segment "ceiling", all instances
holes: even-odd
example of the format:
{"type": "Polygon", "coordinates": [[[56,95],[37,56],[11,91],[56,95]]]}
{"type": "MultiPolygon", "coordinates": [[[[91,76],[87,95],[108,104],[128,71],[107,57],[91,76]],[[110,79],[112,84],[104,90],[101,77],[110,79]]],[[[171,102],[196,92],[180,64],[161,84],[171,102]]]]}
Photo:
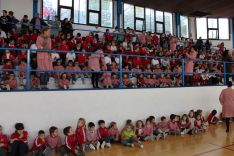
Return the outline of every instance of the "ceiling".
{"type": "Polygon", "coordinates": [[[206,13],[211,15],[204,15],[207,17],[234,17],[234,0],[123,0],[124,2],[137,5],[140,6],[152,8],[159,10],[171,12],[176,12],[178,11],[181,15],[194,16],[199,16],[197,15],[192,15],[193,13],[198,11],[206,13]]]}

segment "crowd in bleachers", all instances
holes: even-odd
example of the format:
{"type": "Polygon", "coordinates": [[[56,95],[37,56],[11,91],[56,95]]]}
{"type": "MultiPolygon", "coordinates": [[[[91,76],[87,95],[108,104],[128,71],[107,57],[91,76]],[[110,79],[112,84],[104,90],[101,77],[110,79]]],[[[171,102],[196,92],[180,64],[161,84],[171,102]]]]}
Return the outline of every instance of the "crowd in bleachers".
{"type": "MultiPolygon", "coordinates": [[[[93,87],[96,88],[102,87],[109,88],[119,88],[120,82],[120,75],[118,71],[120,70],[119,57],[111,54],[128,54],[132,56],[123,56],[122,62],[123,78],[123,87],[128,88],[161,87],[177,87],[182,86],[182,61],[178,59],[186,58],[189,59],[192,48],[196,52],[195,59],[215,61],[223,61],[223,54],[227,52],[223,42],[214,49],[209,39],[205,42],[200,38],[195,42],[192,37],[188,38],[178,37],[168,34],[163,34],[159,35],[155,33],[147,32],[137,32],[130,28],[124,29],[116,27],[113,31],[108,29],[102,34],[96,31],[91,31],[87,36],[82,36],[80,32],[74,34],[71,21],[64,19],[61,23],[57,17],[55,21],[45,21],[37,14],[33,19],[29,20],[27,14],[20,20],[15,19],[13,11],[6,12],[4,9],[3,14],[0,18],[0,47],[13,48],[26,48],[37,49],[37,38],[40,34],[41,30],[44,26],[50,26],[51,30],[52,50],[70,51],[68,52],[54,53],[50,53],[54,70],[65,70],[74,71],[74,73],[54,72],[48,73],[48,81],[53,80],[58,88],[64,89],[68,89],[80,79],[84,85],[87,79],[91,78],[93,87]],[[100,56],[102,57],[101,68],[105,73],[79,73],[76,71],[86,71],[91,70],[90,65],[92,62],[92,55],[85,54],[85,52],[94,52],[101,49],[105,54],[100,56]],[[163,58],[148,58],[144,56],[159,57],[163,58]],[[84,52],[83,54],[78,54],[73,52],[84,52]],[[94,81],[98,78],[98,84],[94,81]]],[[[27,66],[27,54],[26,50],[16,51],[18,50],[10,50],[1,51],[0,56],[0,62],[3,70],[1,74],[1,90],[16,90],[20,88],[25,88],[25,82],[26,72],[22,71],[16,72],[8,71],[12,69],[26,70],[27,66]]],[[[219,62],[206,62],[196,61],[192,69],[196,74],[188,74],[190,78],[185,85],[189,86],[210,85],[219,85],[223,84],[223,64],[219,62]]],[[[38,72],[31,72],[31,89],[41,89],[41,79],[38,72]]],[[[31,70],[37,70],[37,53],[33,52],[30,54],[31,60],[31,70]]],[[[186,67],[187,61],[184,62],[186,67]]]]}

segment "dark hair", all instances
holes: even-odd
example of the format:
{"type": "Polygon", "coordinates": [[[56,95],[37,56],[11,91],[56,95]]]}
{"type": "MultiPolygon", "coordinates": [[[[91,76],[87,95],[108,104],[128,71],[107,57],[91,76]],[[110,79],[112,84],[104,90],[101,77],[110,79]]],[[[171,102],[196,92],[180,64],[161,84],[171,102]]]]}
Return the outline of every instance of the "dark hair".
{"type": "Polygon", "coordinates": [[[48,31],[50,28],[51,27],[46,27],[41,30],[41,34],[44,34],[44,32],[48,31]]]}
{"type": "Polygon", "coordinates": [[[7,10],[3,10],[4,13],[7,13],[7,10]]]}
{"type": "Polygon", "coordinates": [[[69,126],[63,129],[63,131],[64,135],[67,136],[67,135],[70,131],[71,127],[69,126]]]}
{"type": "Polygon", "coordinates": [[[132,124],[132,120],[131,119],[127,119],[129,120],[126,120],[126,125],[131,124],[132,124]]]}
{"type": "Polygon", "coordinates": [[[103,120],[99,120],[98,123],[98,125],[100,125],[104,123],[105,125],[105,121],[103,120]]]}
{"type": "Polygon", "coordinates": [[[93,122],[89,122],[88,125],[89,128],[95,127],[95,124],[93,122]]]}
{"type": "Polygon", "coordinates": [[[52,128],[51,126],[49,130],[50,134],[51,134],[55,132],[55,130],[59,129],[58,128],[54,126],[52,126],[52,128]]]}
{"type": "Polygon", "coordinates": [[[227,87],[232,87],[232,82],[230,81],[227,82],[227,87]]]}
{"type": "Polygon", "coordinates": [[[217,111],[216,110],[212,110],[211,114],[214,115],[218,114],[217,113],[217,111]]]}
{"type": "Polygon", "coordinates": [[[28,18],[28,15],[25,15],[22,17],[27,18],[28,18]]]}
{"type": "Polygon", "coordinates": [[[161,121],[165,120],[166,118],[167,117],[163,116],[161,117],[161,121]]]}
{"type": "Polygon", "coordinates": [[[14,14],[14,12],[13,11],[9,11],[9,15],[13,16],[14,14]]]}
{"type": "Polygon", "coordinates": [[[151,124],[151,121],[149,117],[148,119],[147,117],[146,122],[150,122],[151,124]]]}
{"type": "Polygon", "coordinates": [[[15,129],[18,130],[24,130],[24,126],[23,123],[16,123],[15,125],[15,129]]]}
{"type": "Polygon", "coordinates": [[[171,114],[170,116],[170,120],[174,120],[176,116],[175,114],[171,114]]]}
{"type": "Polygon", "coordinates": [[[152,119],[153,120],[156,118],[154,116],[149,116],[148,118],[152,123],[152,119]]]}
{"type": "Polygon", "coordinates": [[[45,133],[45,131],[43,130],[39,130],[38,135],[46,134],[45,133]]]}

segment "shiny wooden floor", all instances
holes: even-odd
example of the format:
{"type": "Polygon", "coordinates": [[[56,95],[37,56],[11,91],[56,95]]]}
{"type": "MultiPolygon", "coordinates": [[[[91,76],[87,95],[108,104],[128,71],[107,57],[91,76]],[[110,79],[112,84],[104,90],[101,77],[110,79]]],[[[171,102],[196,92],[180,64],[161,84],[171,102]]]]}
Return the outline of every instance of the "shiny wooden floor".
{"type": "Polygon", "coordinates": [[[208,131],[205,133],[201,133],[197,135],[192,136],[188,135],[182,136],[170,136],[163,140],[156,141],[152,142],[148,142],[144,143],[144,148],[142,149],[136,147],[134,148],[126,147],[119,145],[114,145],[109,149],[105,149],[97,151],[88,151],[85,156],[234,156],[234,124],[232,124],[231,130],[232,132],[228,134],[225,131],[225,126],[222,124],[218,124],[220,125],[210,126],[208,131]]]}

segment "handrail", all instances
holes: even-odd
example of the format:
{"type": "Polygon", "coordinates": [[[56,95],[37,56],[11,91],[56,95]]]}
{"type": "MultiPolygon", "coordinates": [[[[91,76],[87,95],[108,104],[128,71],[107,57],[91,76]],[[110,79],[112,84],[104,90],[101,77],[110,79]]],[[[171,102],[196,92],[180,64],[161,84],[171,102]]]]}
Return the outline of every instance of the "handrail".
{"type": "Polygon", "coordinates": [[[5,72],[9,71],[14,72],[25,72],[26,74],[26,90],[30,90],[30,73],[33,72],[44,73],[42,72],[55,73],[117,73],[121,76],[119,77],[120,81],[120,88],[123,88],[123,74],[150,74],[159,75],[163,74],[168,75],[181,75],[182,82],[182,86],[186,86],[185,81],[185,76],[189,74],[192,75],[194,74],[199,75],[214,75],[218,76],[223,75],[224,79],[224,84],[226,84],[226,76],[229,75],[234,75],[233,73],[227,73],[226,69],[226,65],[231,63],[234,64],[234,62],[225,62],[221,61],[205,60],[197,59],[177,58],[171,58],[165,57],[149,56],[121,54],[106,53],[94,52],[80,52],[72,51],[52,50],[31,49],[13,48],[0,48],[0,52],[2,50],[26,51],[27,53],[27,68],[25,69],[0,69],[0,72],[5,72]],[[78,54],[86,54],[90,55],[94,54],[103,55],[108,55],[119,56],[119,70],[117,71],[99,70],[101,71],[83,70],[41,70],[31,69],[30,65],[31,61],[30,55],[33,51],[33,53],[38,52],[45,52],[52,53],[56,52],[58,53],[62,53],[66,52],[67,53],[72,52],[78,54]],[[149,72],[141,71],[143,72],[131,71],[124,71],[122,61],[125,56],[135,57],[146,58],[162,59],[171,60],[178,60],[182,62],[181,67],[182,65],[182,71],[180,72],[167,72],[161,71],[163,72],[149,72]],[[223,74],[222,72],[214,72],[212,73],[208,71],[200,72],[185,72],[185,69],[186,61],[190,61],[199,62],[211,62],[222,63],[224,68],[223,74]]]}

